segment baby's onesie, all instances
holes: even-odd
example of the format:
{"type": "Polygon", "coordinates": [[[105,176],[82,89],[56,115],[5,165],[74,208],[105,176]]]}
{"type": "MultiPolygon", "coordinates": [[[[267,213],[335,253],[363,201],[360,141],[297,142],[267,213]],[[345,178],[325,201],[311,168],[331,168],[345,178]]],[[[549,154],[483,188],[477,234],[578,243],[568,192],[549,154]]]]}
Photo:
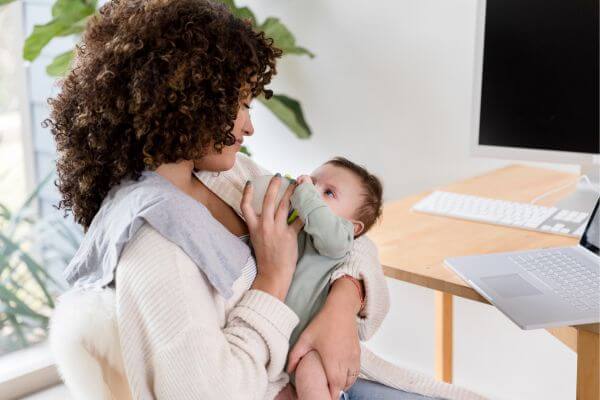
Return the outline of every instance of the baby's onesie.
{"type": "Polygon", "coordinates": [[[353,243],[354,235],[353,223],[334,214],[322,198],[314,185],[310,183],[302,183],[295,190],[291,198],[291,204],[293,209],[297,210],[299,218],[304,222],[304,227],[298,237],[298,259],[296,269],[285,302],[297,315],[300,321],[292,333],[290,340],[290,350],[293,346],[302,332],[324,304],[328,293],[331,275],[341,264],[350,251],[353,243]]]}

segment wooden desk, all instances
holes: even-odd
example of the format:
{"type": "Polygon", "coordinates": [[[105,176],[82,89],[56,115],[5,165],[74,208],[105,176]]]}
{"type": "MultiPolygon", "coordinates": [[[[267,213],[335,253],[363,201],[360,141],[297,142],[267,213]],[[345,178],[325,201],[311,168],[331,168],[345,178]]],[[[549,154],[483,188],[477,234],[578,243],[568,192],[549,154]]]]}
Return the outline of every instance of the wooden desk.
{"type": "MultiPolygon", "coordinates": [[[[384,270],[387,276],[436,290],[435,296],[436,324],[436,374],[439,379],[452,382],[452,297],[457,296],[485,303],[489,303],[451,271],[442,264],[447,257],[573,245],[577,243],[576,239],[561,236],[417,213],[410,210],[411,206],[430,192],[426,192],[384,205],[382,224],[373,228],[369,235],[378,246],[384,270]]],[[[503,168],[484,175],[445,186],[442,190],[514,201],[529,202],[540,194],[577,180],[577,175],[537,168],[516,165],[503,168]]],[[[584,326],[552,328],[547,331],[577,353],[577,400],[600,400],[600,334],[599,323],[584,326]]],[[[574,189],[575,185],[541,200],[538,204],[547,205],[554,204],[574,189]]]]}

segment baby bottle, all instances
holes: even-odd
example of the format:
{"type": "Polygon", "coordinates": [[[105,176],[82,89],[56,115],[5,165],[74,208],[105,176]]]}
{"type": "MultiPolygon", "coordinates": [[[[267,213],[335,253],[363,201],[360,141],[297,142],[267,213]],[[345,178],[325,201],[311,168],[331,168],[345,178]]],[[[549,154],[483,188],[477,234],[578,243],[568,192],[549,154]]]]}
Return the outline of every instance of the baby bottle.
{"type": "MultiPolygon", "coordinates": [[[[262,207],[265,195],[270,182],[274,175],[262,175],[251,180],[253,189],[253,195],[251,205],[257,215],[260,215],[262,211],[262,207]]],[[[289,176],[281,176],[281,181],[275,202],[276,210],[285,192],[293,179],[289,176]]],[[[293,222],[297,216],[297,212],[294,210],[290,210],[288,217],[288,223],[293,222]]]]}

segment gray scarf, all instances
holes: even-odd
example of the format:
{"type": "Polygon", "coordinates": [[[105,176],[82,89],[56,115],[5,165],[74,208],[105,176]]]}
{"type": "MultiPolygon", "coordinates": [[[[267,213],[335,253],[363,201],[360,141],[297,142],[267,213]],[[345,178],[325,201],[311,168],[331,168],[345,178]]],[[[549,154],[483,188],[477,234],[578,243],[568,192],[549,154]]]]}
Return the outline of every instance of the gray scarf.
{"type": "Polygon", "coordinates": [[[180,190],[167,180],[155,172],[144,171],[138,181],[128,180],[123,182],[108,193],[92,222],[78,250],[65,271],[67,281],[72,285],[78,287],[103,287],[112,282],[122,249],[132,239],[143,224],[147,223],[164,237],[180,247],[195,263],[219,293],[228,299],[232,294],[232,284],[241,275],[241,271],[250,255],[249,247],[214,218],[205,206],[180,190]]]}

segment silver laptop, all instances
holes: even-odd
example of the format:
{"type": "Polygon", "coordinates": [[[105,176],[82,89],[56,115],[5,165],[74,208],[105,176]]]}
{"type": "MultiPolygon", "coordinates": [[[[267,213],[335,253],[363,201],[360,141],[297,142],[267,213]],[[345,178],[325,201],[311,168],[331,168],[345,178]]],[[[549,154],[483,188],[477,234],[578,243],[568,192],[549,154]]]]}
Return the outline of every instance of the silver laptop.
{"type": "Polygon", "coordinates": [[[522,329],[532,329],[600,322],[600,227],[599,206],[597,202],[578,246],[453,258],[446,259],[444,263],[522,329]]]}

